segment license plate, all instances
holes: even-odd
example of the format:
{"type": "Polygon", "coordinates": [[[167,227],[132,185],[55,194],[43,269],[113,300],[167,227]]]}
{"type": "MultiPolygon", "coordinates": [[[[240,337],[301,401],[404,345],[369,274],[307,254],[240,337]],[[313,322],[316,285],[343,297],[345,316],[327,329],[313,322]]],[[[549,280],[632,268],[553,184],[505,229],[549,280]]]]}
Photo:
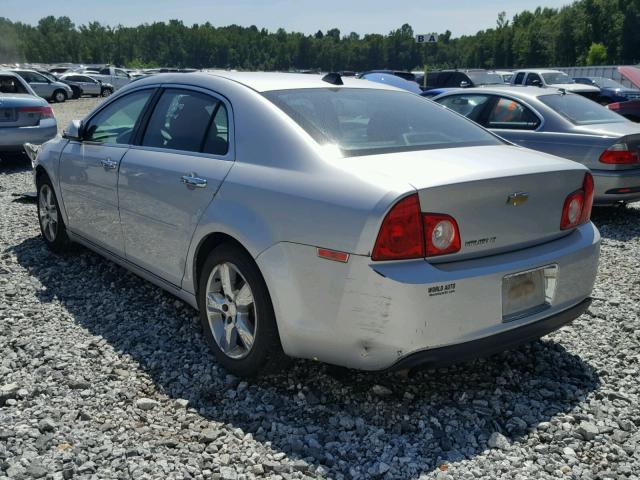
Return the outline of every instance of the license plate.
{"type": "Polygon", "coordinates": [[[0,108],[0,122],[7,122],[14,121],[14,109],[10,109],[6,108],[4,109],[0,108]]]}
{"type": "Polygon", "coordinates": [[[511,321],[537,312],[549,307],[554,295],[557,266],[548,266],[509,275],[503,277],[502,286],[502,307],[503,321],[511,321]]]}

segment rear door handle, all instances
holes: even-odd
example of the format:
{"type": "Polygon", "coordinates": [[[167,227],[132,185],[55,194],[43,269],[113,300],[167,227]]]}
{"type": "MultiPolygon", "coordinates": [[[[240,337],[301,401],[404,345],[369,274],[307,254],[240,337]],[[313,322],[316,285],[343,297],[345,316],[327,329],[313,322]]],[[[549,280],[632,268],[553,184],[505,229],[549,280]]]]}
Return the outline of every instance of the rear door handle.
{"type": "Polygon", "coordinates": [[[185,175],[181,177],[181,182],[191,188],[207,188],[207,180],[199,177],[195,176],[195,174],[191,174],[189,175],[185,175]]]}
{"type": "Polygon", "coordinates": [[[116,161],[111,160],[111,158],[105,158],[107,159],[102,159],[100,162],[104,169],[107,170],[112,170],[117,168],[118,164],[116,161]]]}

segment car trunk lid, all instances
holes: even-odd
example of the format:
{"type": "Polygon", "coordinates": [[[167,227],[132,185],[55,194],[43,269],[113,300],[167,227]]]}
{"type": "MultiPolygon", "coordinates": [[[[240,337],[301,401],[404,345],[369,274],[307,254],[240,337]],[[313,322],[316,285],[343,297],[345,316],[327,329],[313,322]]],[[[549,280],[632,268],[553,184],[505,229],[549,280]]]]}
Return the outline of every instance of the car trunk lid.
{"type": "Polygon", "coordinates": [[[18,94],[0,95],[0,128],[7,127],[21,127],[34,126],[38,125],[41,117],[41,108],[48,106],[43,101],[30,95],[18,94]]]}

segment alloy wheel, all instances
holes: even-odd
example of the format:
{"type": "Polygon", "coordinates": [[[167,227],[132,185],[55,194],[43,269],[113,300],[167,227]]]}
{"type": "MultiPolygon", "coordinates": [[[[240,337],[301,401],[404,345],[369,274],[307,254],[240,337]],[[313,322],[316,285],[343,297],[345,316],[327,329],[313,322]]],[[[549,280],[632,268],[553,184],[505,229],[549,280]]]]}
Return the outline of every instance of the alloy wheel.
{"type": "Polygon", "coordinates": [[[57,236],[59,216],[52,189],[49,185],[45,184],[40,188],[39,199],[38,197],[39,205],[38,213],[43,235],[50,242],[54,242],[57,236]]]}
{"type": "Polygon", "coordinates": [[[217,265],[212,270],[207,283],[206,298],[206,311],[209,327],[216,343],[222,352],[231,359],[244,359],[250,352],[254,343],[258,319],[257,317],[253,293],[249,284],[236,266],[231,263],[225,262],[217,265]]]}

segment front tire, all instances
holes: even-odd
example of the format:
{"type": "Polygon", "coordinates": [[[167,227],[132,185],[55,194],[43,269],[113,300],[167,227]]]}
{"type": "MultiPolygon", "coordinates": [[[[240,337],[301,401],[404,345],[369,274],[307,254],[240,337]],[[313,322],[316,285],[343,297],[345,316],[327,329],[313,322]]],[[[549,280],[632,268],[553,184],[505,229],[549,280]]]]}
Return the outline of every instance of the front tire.
{"type": "Polygon", "coordinates": [[[71,243],[66,231],[66,227],[62,218],[56,195],[50,180],[47,176],[43,176],[38,180],[37,191],[37,205],[38,217],[42,236],[49,249],[57,253],[61,253],[69,250],[71,243]]]}
{"type": "Polygon", "coordinates": [[[53,98],[56,103],[64,103],[67,99],[67,94],[62,90],[56,90],[53,95],[53,98]]]}
{"type": "Polygon", "coordinates": [[[199,280],[198,303],[203,333],[215,357],[224,368],[235,375],[248,377],[278,372],[287,364],[287,358],[283,353],[271,300],[264,280],[254,260],[241,248],[232,244],[223,244],[212,251],[204,262],[199,280]]]}
{"type": "Polygon", "coordinates": [[[101,91],[101,96],[103,97],[107,97],[113,94],[113,90],[109,88],[106,88],[101,91]]]}

